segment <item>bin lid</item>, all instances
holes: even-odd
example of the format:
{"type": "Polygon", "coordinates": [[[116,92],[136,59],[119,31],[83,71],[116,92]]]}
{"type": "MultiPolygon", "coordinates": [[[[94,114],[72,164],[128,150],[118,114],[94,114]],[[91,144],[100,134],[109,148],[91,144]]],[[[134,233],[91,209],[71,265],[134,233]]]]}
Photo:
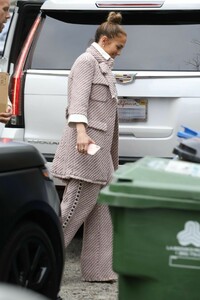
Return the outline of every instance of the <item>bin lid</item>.
{"type": "Polygon", "coordinates": [[[200,137],[196,137],[194,138],[190,138],[186,140],[183,140],[178,146],[174,148],[173,153],[177,155],[178,155],[179,159],[186,161],[197,162],[195,163],[200,163],[200,137]]]}
{"type": "Polygon", "coordinates": [[[163,207],[183,209],[200,209],[200,165],[195,163],[169,159],[149,157],[145,157],[133,163],[128,163],[122,166],[114,173],[114,177],[110,184],[101,190],[98,200],[99,203],[105,203],[111,206],[144,208],[153,207],[163,207]]]}

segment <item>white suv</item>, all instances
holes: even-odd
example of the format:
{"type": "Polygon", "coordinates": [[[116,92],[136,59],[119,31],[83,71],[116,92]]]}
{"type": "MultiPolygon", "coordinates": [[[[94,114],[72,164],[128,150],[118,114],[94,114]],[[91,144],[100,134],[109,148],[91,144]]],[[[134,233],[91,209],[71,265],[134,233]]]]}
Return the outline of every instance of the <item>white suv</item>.
{"type": "Polygon", "coordinates": [[[31,30],[14,67],[14,72],[11,78],[10,96],[13,103],[14,115],[9,126],[4,129],[3,136],[26,141],[37,147],[45,156],[47,160],[51,162],[64,127],[65,119],[65,109],[67,105],[67,85],[69,72],[74,61],[88,46],[93,40],[95,31],[98,25],[106,19],[109,11],[122,11],[123,23],[128,36],[127,44],[120,57],[116,58],[112,74],[116,77],[119,100],[120,130],[120,162],[133,161],[146,155],[162,157],[173,157],[172,152],[177,143],[177,133],[183,125],[200,131],[199,115],[200,110],[200,0],[194,0],[101,0],[46,0],[41,8],[41,12],[38,16],[31,30]]]}

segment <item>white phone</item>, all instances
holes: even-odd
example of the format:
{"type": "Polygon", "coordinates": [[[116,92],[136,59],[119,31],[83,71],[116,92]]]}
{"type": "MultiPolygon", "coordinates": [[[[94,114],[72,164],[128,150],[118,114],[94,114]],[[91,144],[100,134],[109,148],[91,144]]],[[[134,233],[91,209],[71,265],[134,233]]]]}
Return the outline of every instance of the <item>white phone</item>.
{"type": "Polygon", "coordinates": [[[92,144],[92,143],[88,145],[87,152],[88,154],[93,155],[97,153],[97,152],[100,148],[101,147],[95,144],[92,144]]]}

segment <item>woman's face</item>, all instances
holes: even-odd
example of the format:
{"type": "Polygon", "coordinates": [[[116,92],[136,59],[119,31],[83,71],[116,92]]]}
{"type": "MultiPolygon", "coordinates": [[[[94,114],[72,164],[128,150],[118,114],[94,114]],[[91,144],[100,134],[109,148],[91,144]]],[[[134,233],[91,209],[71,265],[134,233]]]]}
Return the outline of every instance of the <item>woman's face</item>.
{"type": "Polygon", "coordinates": [[[116,56],[121,54],[122,49],[123,49],[126,43],[127,38],[124,34],[120,34],[120,35],[115,37],[115,38],[110,39],[106,36],[103,36],[102,39],[102,48],[114,59],[116,56]]]}

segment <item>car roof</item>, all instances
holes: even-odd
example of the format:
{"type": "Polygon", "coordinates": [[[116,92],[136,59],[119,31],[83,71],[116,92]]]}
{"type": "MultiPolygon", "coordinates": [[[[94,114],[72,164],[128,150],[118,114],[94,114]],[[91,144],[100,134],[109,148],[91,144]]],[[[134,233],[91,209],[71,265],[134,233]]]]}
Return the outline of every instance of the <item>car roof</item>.
{"type": "Polygon", "coordinates": [[[42,6],[42,10],[100,10],[104,9],[111,10],[136,10],[134,9],[144,10],[148,9],[149,10],[170,10],[179,9],[183,10],[194,9],[200,9],[200,0],[83,0],[46,0],[42,6]]]}
{"type": "Polygon", "coordinates": [[[45,2],[47,0],[19,0],[15,3],[17,3],[17,5],[21,3],[36,3],[37,5],[37,3],[41,4],[45,2]]]}

